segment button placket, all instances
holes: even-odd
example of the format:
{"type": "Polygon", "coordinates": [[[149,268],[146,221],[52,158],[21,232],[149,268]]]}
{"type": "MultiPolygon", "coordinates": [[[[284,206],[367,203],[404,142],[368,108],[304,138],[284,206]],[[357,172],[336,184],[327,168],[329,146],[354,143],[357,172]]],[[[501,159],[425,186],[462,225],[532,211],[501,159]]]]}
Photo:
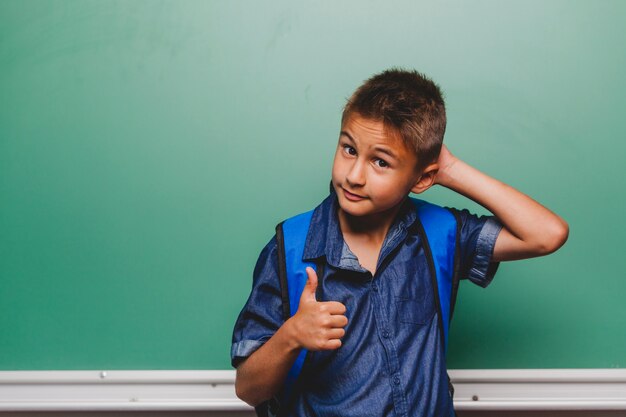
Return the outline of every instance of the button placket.
{"type": "MultiPolygon", "coordinates": [[[[387,355],[392,393],[394,401],[394,406],[398,416],[406,416],[407,405],[405,395],[401,387],[401,380],[399,376],[399,360],[397,353],[388,325],[389,321],[387,315],[386,303],[383,299],[380,286],[376,283],[372,283],[372,299],[375,310],[375,318],[381,337],[380,341],[387,355]]],[[[380,280],[379,276],[377,279],[380,280]]]]}

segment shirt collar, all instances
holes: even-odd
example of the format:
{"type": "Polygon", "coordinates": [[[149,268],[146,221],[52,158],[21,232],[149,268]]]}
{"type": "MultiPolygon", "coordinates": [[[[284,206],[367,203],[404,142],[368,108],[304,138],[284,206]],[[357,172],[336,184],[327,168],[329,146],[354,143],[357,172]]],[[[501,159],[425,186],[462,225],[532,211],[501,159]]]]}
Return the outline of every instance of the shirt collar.
{"type": "MultiPolygon", "coordinates": [[[[314,209],[303,253],[303,260],[313,260],[326,255],[327,262],[337,268],[341,263],[342,253],[345,253],[344,247],[345,243],[341,231],[337,213],[338,204],[338,199],[331,182],[329,195],[314,209]]],[[[408,229],[418,218],[415,207],[408,197],[400,204],[403,204],[390,228],[381,249],[381,253],[386,252],[384,247],[392,241],[388,238],[397,236],[398,229],[408,229]]]]}

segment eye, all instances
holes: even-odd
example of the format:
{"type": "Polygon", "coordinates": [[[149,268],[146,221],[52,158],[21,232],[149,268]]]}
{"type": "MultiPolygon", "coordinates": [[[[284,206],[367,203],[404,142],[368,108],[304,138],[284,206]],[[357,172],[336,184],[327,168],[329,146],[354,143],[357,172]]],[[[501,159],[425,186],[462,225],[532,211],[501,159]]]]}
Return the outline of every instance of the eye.
{"type": "Polygon", "coordinates": [[[380,164],[378,166],[382,168],[386,168],[389,167],[389,164],[385,161],[381,159],[377,158],[379,159],[376,159],[376,162],[380,162],[380,164]]]}
{"type": "Polygon", "coordinates": [[[348,154],[352,155],[356,155],[356,150],[352,147],[348,145],[344,144],[342,146],[344,150],[347,150],[348,154]]]}

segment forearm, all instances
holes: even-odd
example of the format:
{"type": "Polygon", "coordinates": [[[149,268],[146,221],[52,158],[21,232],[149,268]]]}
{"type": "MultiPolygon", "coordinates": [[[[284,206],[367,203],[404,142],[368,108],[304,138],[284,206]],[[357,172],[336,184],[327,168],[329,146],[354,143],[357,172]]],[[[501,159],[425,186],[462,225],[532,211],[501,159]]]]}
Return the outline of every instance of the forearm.
{"type": "Polygon", "coordinates": [[[293,335],[290,319],[286,321],[268,341],[237,367],[235,388],[237,396],[250,405],[255,406],[268,399],[278,392],[284,383],[289,370],[295,361],[301,350],[293,335]]]}
{"type": "Polygon", "coordinates": [[[471,199],[491,211],[501,222],[506,229],[519,240],[525,242],[530,252],[537,254],[548,253],[561,245],[567,232],[567,223],[560,217],[528,196],[508,185],[485,174],[456,157],[452,164],[447,167],[445,176],[441,177],[439,183],[471,199]]]}

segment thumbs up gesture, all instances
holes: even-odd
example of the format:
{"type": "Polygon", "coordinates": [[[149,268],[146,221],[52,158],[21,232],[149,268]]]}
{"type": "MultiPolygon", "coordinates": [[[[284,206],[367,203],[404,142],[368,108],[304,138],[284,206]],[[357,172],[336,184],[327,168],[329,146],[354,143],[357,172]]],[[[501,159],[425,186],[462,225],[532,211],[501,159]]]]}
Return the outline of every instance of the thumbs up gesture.
{"type": "Polygon", "coordinates": [[[348,320],[344,313],[347,311],[345,305],[337,301],[321,302],[316,301],[316,291],[318,283],[318,278],[314,269],[308,266],[306,269],[308,279],[301,296],[297,313],[292,318],[295,332],[294,336],[299,346],[312,351],[338,349],[342,344],[341,339],[345,334],[343,327],[347,326],[348,320]]]}

